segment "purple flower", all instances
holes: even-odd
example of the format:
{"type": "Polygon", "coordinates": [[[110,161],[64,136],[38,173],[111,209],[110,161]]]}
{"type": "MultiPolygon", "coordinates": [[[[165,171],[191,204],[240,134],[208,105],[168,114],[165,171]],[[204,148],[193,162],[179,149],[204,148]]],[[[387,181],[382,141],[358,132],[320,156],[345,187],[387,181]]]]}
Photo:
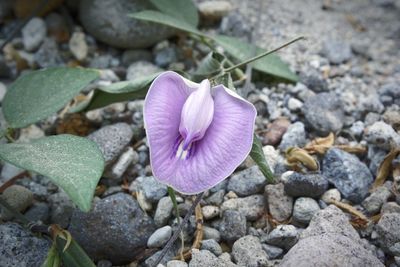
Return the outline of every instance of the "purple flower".
{"type": "Polygon", "coordinates": [[[253,105],[222,85],[218,85],[211,88],[209,80],[204,80],[199,84],[190,81],[171,71],[160,74],[152,83],[144,102],[144,120],[150,151],[150,158],[153,174],[160,182],[167,184],[179,192],[186,194],[196,194],[204,191],[214,186],[229,176],[245,159],[252,147],[256,111],[253,105]]]}

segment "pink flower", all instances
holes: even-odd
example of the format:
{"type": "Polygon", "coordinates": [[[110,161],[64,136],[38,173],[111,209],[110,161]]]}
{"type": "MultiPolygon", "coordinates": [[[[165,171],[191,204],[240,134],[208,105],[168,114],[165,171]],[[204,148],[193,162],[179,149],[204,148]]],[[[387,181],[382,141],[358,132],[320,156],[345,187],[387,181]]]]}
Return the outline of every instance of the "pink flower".
{"type": "Polygon", "coordinates": [[[144,120],[150,151],[150,159],[154,177],[161,182],[170,186],[179,192],[186,194],[196,194],[211,188],[229,176],[246,158],[252,147],[256,111],[253,105],[222,85],[211,87],[209,80],[204,80],[199,84],[190,81],[171,71],[160,74],[153,82],[145,99],[144,108],[144,120]]]}

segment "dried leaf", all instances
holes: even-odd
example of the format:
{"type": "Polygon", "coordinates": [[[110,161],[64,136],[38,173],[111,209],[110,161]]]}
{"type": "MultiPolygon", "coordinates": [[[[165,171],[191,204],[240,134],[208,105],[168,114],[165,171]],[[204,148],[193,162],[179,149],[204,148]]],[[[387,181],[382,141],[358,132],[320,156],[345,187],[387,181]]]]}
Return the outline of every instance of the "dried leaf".
{"type": "Polygon", "coordinates": [[[330,199],[328,203],[333,204],[343,210],[343,211],[347,212],[356,217],[356,218],[352,220],[352,223],[358,226],[364,227],[368,224],[369,220],[364,214],[356,209],[352,206],[348,204],[338,201],[334,199],[330,199]]]}
{"type": "Polygon", "coordinates": [[[60,226],[53,224],[52,226],[51,224],[52,235],[54,239],[54,240],[58,237],[63,239],[66,240],[66,243],[64,247],[62,252],[65,252],[68,248],[70,245],[72,241],[72,237],[70,233],[66,230],[62,229],[60,226]]]}
{"type": "Polygon", "coordinates": [[[305,148],[303,149],[312,154],[316,153],[321,154],[325,154],[327,150],[333,146],[335,138],[333,133],[330,133],[328,136],[324,137],[320,137],[313,140],[304,147],[305,148]]]}
{"type": "Polygon", "coordinates": [[[301,164],[310,170],[315,171],[319,169],[318,163],[317,162],[313,157],[309,155],[307,151],[303,149],[295,147],[292,147],[286,150],[286,158],[288,165],[290,165],[296,167],[300,167],[299,164],[301,164]]]}
{"type": "Polygon", "coordinates": [[[391,172],[392,170],[392,161],[398,156],[400,152],[400,148],[394,148],[387,154],[382,162],[379,167],[377,174],[377,176],[372,186],[372,191],[376,189],[378,187],[384,184],[384,183],[391,172]]]}
{"type": "Polygon", "coordinates": [[[356,146],[340,145],[336,145],[338,146],[333,146],[335,147],[345,151],[349,153],[358,154],[363,154],[367,152],[367,151],[366,147],[362,146],[356,146]]]}

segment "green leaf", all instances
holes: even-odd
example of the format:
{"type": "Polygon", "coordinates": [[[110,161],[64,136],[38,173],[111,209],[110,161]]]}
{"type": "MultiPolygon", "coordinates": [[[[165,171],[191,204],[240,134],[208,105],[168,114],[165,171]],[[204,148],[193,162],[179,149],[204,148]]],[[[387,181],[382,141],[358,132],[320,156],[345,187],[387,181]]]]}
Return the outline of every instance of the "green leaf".
{"type": "Polygon", "coordinates": [[[68,241],[64,239],[58,236],[57,235],[56,242],[58,251],[61,256],[62,262],[63,262],[63,266],[68,267],[96,267],[96,266],[89,257],[86,253],[74,239],[72,239],[67,249],[63,252],[67,242],[68,241]]]}
{"type": "MultiPolygon", "coordinates": [[[[266,52],[266,50],[240,40],[236,38],[222,35],[216,35],[218,36],[211,37],[216,43],[223,47],[225,51],[233,57],[241,61],[246,60],[256,55],[266,52]]],[[[253,68],[264,73],[294,82],[296,82],[298,78],[289,68],[287,64],[282,61],[277,55],[271,54],[253,62],[253,68]]]]}
{"type": "Polygon", "coordinates": [[[126,81],[114,83],[110,85],[105,86],[101,86],[95,91],[93,96],[89,104],[85,108],[85,110],[91,110],[102,107],[106,106],[113,103],[131,100],[144,98],[147,92],[149,84],[161,73],[155,73],[130,81],[126,81]]]}
{"type": "Polygon", "coordinates": [[[196,70],[193,74],[196,80],[200,81],[204,79],[212,77],[222,73],[223,69],[223,65],[225,61],[225,57],[221,54],[216,52],[211,52],[201,61],[196,70]]]}
{"type": "Polygon", "coordinates": [[[254,136],[252,148],[250,154],[251,157],[255,162],[258,166],[260,170],[263,174],[268,182],[269,183],[274,183],[274,176],[265,158],[261,142],[255,134],[254,135],[254,136]]]}
{"type": "Polygon", "coordinates": [[[40,266],[43,267],[59,267],[61,263],[60,261],[60,257],[58,253],[56,243],[53,243],[49,251],[48,252],[45,262],[40,266]]]}
{"type": "Polygon", "coordinates": [[[195,27],[198,25],[199,20],[197,8],[191,0],[150,0],[153,5],[163,13],[167,14],[180,19],[195,27]]]}
{"type": "Polygon", "coordinates": [[[178,18],[158,11],[150,10],[144,10],[146,11],[142,11],[128,15],[133,18],[142,20],[147,21],[149,21],[165,25],[174,28],[190,33],[200,36],[206,36],[201,32],[194,26],[183,20],[178,18]]]}
{"type": "Polygon", "coordinates": [[[212,79],[213,83],[214,84],[219,85],[217,84],[222,84],[229,89],[230,89],[235,92],[236,92],[236,90],[234,86],[232,78],[230,73],[223,73],[223,74],[216,76],[212,79]]]}
{"type": "Polygon", "coordinates": [[[101,152],[95,143],[85,138],[69,135],[58,135],[38,139],[31,142],[22,144],[14,143],[0,145],[0,158],[16,166],[27,170],[36,172],[49,178],[66,192],[74,203],[83,211],[89,211],[96,186],[103,172],[104,166],[104,160],[101,152]]]}
{"type": "Polygon", "coordinates": [[[83,88],[99,76],[98,71],[80,68],[73,68],[60,67],[56,68],[52,68],[31,72],[18,78],[9,88],[3,100],[3,110],[5,118],[12,128],[21,128],[41,120],[58,111],[64,106],[83,88]]]}

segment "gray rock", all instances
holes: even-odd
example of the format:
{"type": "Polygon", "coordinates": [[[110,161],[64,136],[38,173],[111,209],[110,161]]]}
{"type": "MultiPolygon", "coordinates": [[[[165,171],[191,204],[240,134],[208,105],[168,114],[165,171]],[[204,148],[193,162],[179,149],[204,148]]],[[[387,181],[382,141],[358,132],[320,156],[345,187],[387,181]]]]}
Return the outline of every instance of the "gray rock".
{"type": "Polygon", "coordinates": [[[388,198],[392,195],[391,191],[384,186],[381,186],[371,193],[371,195],[366,198],[362,203],[362,205],[370,215],[374,215],[379,212],[383,204],[387,202],[388,198]]]}
{"type": "Polygon", "coordinates": [[[222,221],[219,226],[219,231],[221,235],[221,237],[224,241],[231,242],[235,241],[246,234],[246,219],[244,215],[237,211],[233,210],[226,210],[223,214],[222,221]]]}
{"type": "Polygon", "coordinates": [[[74,209],[74,205],[68,196],[65,192],[62,191],[57,193],[50,196],[49,196],[48,200],[50,203],[50,218],[51,222],[55,224],[59,224],[62,228],[64,228],[68,227],[74,209]]]}
{"type": "Polygon", "coordinates": [[[312,68],[306,70],[308,71],[300,74],[300,78],[301,82],[306,86],[299,92],[299,96],[301,99],[305,100],[310,96],[314,95],[313,92],[318,92],[316,93],[327,91],[328,89],[328,85],[326,80],[319,71],[316,70],[312,68]]]}
{"type": "Polygon", "coordinates": [[[226,261],[222,259],[216,257],[214,254],[207,250],[204,250],[192,249],[192,258],[190,262],[189,263],[189,267],[202,267],[206,266],[219,267],[234,267],[238,265],[236,265],[229,261],[226,261]]]}
{"type": "Polygon", "coordinates": [[[266,244],[262,244],[262,248],[267,254],[268,255],[268,259],[272,260],[281,257],[284,251],[284,250],[278,247],[266,244]]]}
{"type": "Polygon", "coordinates": [[[171,236],[172,234],[172,228],[169,226],[164,226],[164,227],[157,229],[149,238],[147,242],[147,246],[150,248],[159,248],[164,246],[171,236]]]}
{"type": "Polygon", "coordinates": [[[188,267],[188,264],[186,262],[178,260],[172,260],[167,262],[167,267],[188,267]]]}
{"type": "Polygon", "coordinates": [[[279,221],[284,221],[288,219],[292,214],[293,202],[293,198],[285,193],[283,184],[279,183],[274,185],[272,184],[265,186],[265,195],[267,202],[269,212],[273,218],[279,221]]]}
{"type": "Polygon", "coordinates": [[[210,205],[206,205],[201,208],[203,216],[205,220],[209,220],[219,216],[220,212],[220,208],[217,206],[210,205]]]}
{"type": "Polygon", "coordinates": [[[155,226],[153,221],[149,216],[145,215],[138,205],[137,201],[128,194],[123,193],[119,193],[95,202],[92,211],[88,213],[84,213],[79,210],[75,210],[71,219],[70,225],[68,229],[77,241],[93,259],[97,260],[106,258],[116,265],[126,264],[132,261],[139,255],[144,252],[148,238],[155,230],[155,226]]]}
{"type": "Polygon", "coordinates": [[[365,127],[364,122],[360,121],[356,121],[349,129],[352,134],[356,137],[360,137],[363,134],[364,130],[365,127]]]}
{"type": "Polygon", "coordinates": [[[36,221],[40,221],[43,223],[47,223],[49,218],[50,209],[48,205],[46,203],[40,202],[35,202],[24,215],[27,218],[31,221],[38,222],[36,221]]]}
{"type": "Polygon", "coordinates": [[[379,114],[383,112],[385,108],[383,104],[380,102],[379,97],[377,94],[373,93],[371,94],[366,95],[368,96],[363,96],[358,100],[362,111],[369,112],[374,112],[379,113],[379,114]]]}
{"type": "Polygon", "coordinates": [[[369,161],[370,162],[368,166],[372,174],[376,175],[380,165],[388,153],[388,150],[384,149],[377,145],[369,145],[368,148],[368,152],[367,156],[369,161]]]}
{"type": "Polygon", "coordinates": [[[268,256],[262,248],[260,241],[257,237],[248,235],[241,238],[234,243],[232,247],[232,255],[236,263],[240,266],[253,266],[255,267],[268,265],[268,256]]]}
{"type": "Polygon", "coordinates": [[[23,27],[21,31],[22,35],[22,39],[24,46],[24,48],[28,51],[33,51],[37,49],[43,41],[45,39],[47,32],[46,24],[44,20],[38,17],[34,17],[23,27]]]}
{"type": "MultiPolygon", "coordinates": [[[[169,250],[163,258],[160,263],[164,267],[167,263],[168,262],[174,259],[174,258],[177,254],[178,253],[177,246],[173,246],[172,249],[169,250]]],[[[162,251],[160,250],[159,250],[151,256],[147,258],[144,262],[145,263],[139,266],[148,267],[152,267],[156,266],[155,263],[155,262],[159,257],[162,251]]]]}
{"type": "Polygon", "coordinates": [[[388,253],[391,253],[390,248],[397,243],[400,242],[400,213],[387,213],[383,214],[375,228],[377,235],[377,240],[383,250],[388,253]]]}
{"type": "Polygon", "coordinates": [[[201,250],[207,250],[213,253],[214,255],[219,256],[223,253],[221,246],[218,243],[218,242],[213,239],[208,239],[206,240],[202,240],[201,245],[201,250]]]}
{"type": "Polygon", "coordinates": [[[323,174],[341,193],[343,197],[355,203],[359,203],[367,196],[369,187],[373,180],[372,176],[366,165],[360,161],[357,157],[342,150],[336,148],[332,148],[327,151],[323,160],[323,174]]]}
{"type": "Polygon", "coordinates": [[[170,217],[171,217],[173,208],[173,204],[170,198],[171,197],[166,196],[166,197],[161,198],[158,203],[157,206],[154,216],[154,220],[155,224],[159,227],[163,226],[167,224],[170,217]]]}
{"type": "Polygon", "coordinates": [[[154,60],[155,64],[161,68],[166,68],[172,63],[178,61],[178,51],[176,46],[166,41],[164,41],[157,45],[153,51],[154,56],[155,54],[154,60]]]}
{"type": "Polygon", "coordinates": [[[282,140],[279,146],[280,151],[285,151],[290,147],[303,147],[306,143],[306,136],[304,124],[301,122],[294,122],[296,123],[290,125],[287,130],[285,134],[283,135],[282,140]]]}
{"type": "Polygon", "coordinates": [[[331,189],[330,189],[324,193],[321,197],[321,200],[328,204],[333,200],[339,201],[341,200],[341,196],[340,191],[335,188],[331,189]]]}
{"type": "Polygon", "coordinates": [[[151,62],[153,60],[153,56],[151,52],[149,50],[141,49],[135,49],[131,50],[125,50],[122,55],[122,60],[121,58],[122,63],[125,67],[129,67],[132,63],[139,61],[151,62]]]}
{"type": "Polygon", "coordinates": [[[126,0],[116,2],[109,0],[87,0],[81,1],[79,13],[81,21],[86,30],[96,38],[101,41],[110,45],[121,48],[141,48],[150,46],[170,36],[175,31],[170,28],[165,27],[158,24],[140,21],[129,17],[127,13],[133,13],[148,9],[152,9],[152,5],[148,2],[143,0],[132,1],[126,0]]]}
{"type": "MultiPolygon", "coordinates": [[[[32,205],[33,199],[33,194],[31,191],[24,187],[19,185],[11,185],[10,187],[6,188],[1,196],[3,200],[7,202],[11,207],[20,212],[21,212],[25,211],[28,207],[32,205]]],[[[2,208],[1,213],[1,218],[6,221],[10,220],[14,217],[13,214],[4,208],[2,208]]]]}
{"type": "Polygon", "coordinates": [[[34,199],[42,201],[45,201],[47,198],[49,194],[47,188],[44,186],[30,179],[22,179],[18,181],[18,185],[19,184],[25,187],[31,191],[33,193],[34,199]]]}
{"type": "Polygon", "coordinates": [[[308,197],[317,197],[323,194],[327,190],[328,186],[328,181],[323,175],[319,174],[303,174],[295,172],[287,177],[284,187],[286,194],[295,197],[303,196],[308,197]]]}
{"type": "Polygon", "coordinates": [[[333,93],[321,93],[314,96],[308,98],[304,103],[303,108],[303,112],[306,120],[310,125],[318,134],[322,135],[326,135],[332,132],[336,132],[342,129],[344,119],[344,115],[341,100],[333,93]]]}
{"type": "Polygon", "coordinates": [[[256,194],[243,198],[234,198],[226,200],[221,206],[221,211],[230,210],[236,210],[245,216],[248,221],[254,221],[261,217],[266,212],[266,208],[265,199],[263,195],[256,194]]]}
{"type": "Polygon", "coordinates": [[[267,183],[265,178],[257,166],[252,167],[247,169],[239,172],[235,174],[230,178],[228,183],[227,190],[235,192],[238,196],[247,196],[261,192],[266,184],[267,183]]]}
{"type": "Polygon", "coordinates": [[[378,93],[380,97],[380,101],[386,106],[390,106],[392,104],[400,105],[400,83],[396,82],[398,83],[388,83],[383,85],[383,86],[378,89],[378,93]]]}
{"type": "Polygon", "coordinates": [[[395,202],[388,202],[384,204],[383,205],[381,209],[381,214],[390,213],[400,213],[400,205],[399,205],[395,202]]]}
{"type": "Polygon", "coordinates": [[[301,198],[296,199],[293,210],[293,220],[301,224],[308,224],[312,218],[314,214],[320,210],[320,208],[318,204],[318,202],[311,198],[303,197],[299,197],[301,198]]]}
{"type": "Polygon", "coordinates": [[[294,246],[297,242],[299,237],[299,232],[295,226],[291,225],[279,225],[267,235],[266,238],[263,238],[262,241],[275,246],[285,249],[289,249],[294,246]]]}
{"type": "Polygon", "coordinates": [[[50,248],[50,242],[43,238],[39,238],[23,228],[23,227],[15,223],[5,223],[0,225],[0,266],[5,267],[25,266],[40,267],[44,261],[50,248]]]}
{"type": "Polygon", "coordinates": [[[13,165],[9,163],[4,163],[1,170],[1,177],[3,181],[6,181],[20,174],[25,171],[26,170],[24,170],[13,165]]]}
{"type": "Polygon", "coordinates": [[[233,8],[230,2],[226,1],[204,1],[206,2],[199,3],[197,6],[202,19],[203,24],[209,24],[209,21],[217,21],[228,14],[233,8]]]}
{"type": "Polygon", "coordinates": [[[339,64],[343,63],[347,61],[352,58],[352,53],[350,44],[337,40],[329,40],[324,42],[323,46],[322,53],[332,64],[339,64]]]}
{"type": "Polygon", "coordinates": [[[400,146],[400,135],[396,133],[396,131],[388,124],[382,121],[377,121],[379,122],[376,122],[372,125],[368,127],[367,128],[364,134],[364,138],[368,143],[379,146],[380,148],[388,150],[395,146],[400,146]]]}
{"type": "Polygon", "coordinates": [[[57,44],[54,39],[48,38],[46,38],[41,45],[38,51],[35,53],[34,58],[35,61],[40,67],[45,68],[58,66],[62,64],[63,62],[59,52],[57,44]]]}
{"type": "Polygon", "coordinates": [[[225,191],[226,190],[220,190],[216,192],[212,194],[212,195],[205,199],[206,202],[211,205],[215,205],[217,206],[221,205],[224,199],[225,191]]]}
{"type": "Polygon", "coordinates": [[[163,70],[150,62],[144,61],[138,61],[133,63],[128,67],[126,75],[126,80],[134,80],[142,77],[160,72],[164,71],[163,70]]]}
{"type": "Polygon", "coordinates": [[[166,185],[161,183],[152,176],[148,176],[150,177],[139,177],[134,181],[132,183],[129,188],[130,191],[137,192],[142,192],[146,200],[147,200],[152,203],[158,202],[159,200],[167,194],[167,187],[166,185]]]}
{"type": "Polygon", "coordinates": [[[248,39],[251,36],[252,28],[249,18],[246,17],[239,12],[235,11],[237,12],[232,12],[227,16],[225,16],[222,20],[220,25],[220,29],[221,33],[231,36],[248,39]]]}
{"type": "Polygon", "coordinates": [[[129,143],[133,135],[133,131],[129,125],[125,123],[118,123],[103,127],[89,135],[88,138],[96,143],[102,152],[105,160],[106,164],[108,164],[114,160],[123,150],[129,143]]]}
{"type": "Polygon", "coordinates": [[[293,247],[289,251],[283,258],[279,266],[285,267],[290,266],[303,267],[316,266],[383,266],[381,262],[368,250],[361,244],[361,240],[356,230],[351,225],[348,219],[342,211],[335,206],[332,205],[316,213],[310,223],[309,227],[301,233],[300,241],[293,247]]]}
{"type": "Polygon", "coordinates": [[[110,261],[106,260],[100,260],[99,262],[98,260],[96,267],[112,267],[112,263],[110,261]]]}
{"type": "Polygon", "coordinates": [[[109,54],[104,54],[106,55],[101,55],[97,56],[92,59],[91,60],[89,66],[90,68],[105,69],[111,67],[111,63],[113,59],[113,57],[109,54]]]}
{"type": "Polygon", "coordinates": [[[205,240],[209,239],[213,239],[218,242],[220,241],[221,237],[220,232],[216,229],[207,226],[203,226],[203,239],[205,240]]]}
{"type": "Polygon", "coordinates": [[[131,164],[135,164],[137,163],[139,159],[139,155],[132,147],[128,147],[128,149],[120,156],[118,160],[113,166],[111,171],[112,173],[113,178],[120,179],[131,164]]]}
{"type": "Polygon", "coordinates": [[[303,102],[297,99],[298,98],[290,97],[288,101],[287,106],[289,109],[290,110],[295,112],[301,110],[302,106],[303,106],[303,102]]]}
{"type": "Polygon", "coordinates": [[[400,242],[398,242],[396,243],[390,247],[389,248],[390,254],[398,257],[399,255],[400,257],[400,242]]]}

